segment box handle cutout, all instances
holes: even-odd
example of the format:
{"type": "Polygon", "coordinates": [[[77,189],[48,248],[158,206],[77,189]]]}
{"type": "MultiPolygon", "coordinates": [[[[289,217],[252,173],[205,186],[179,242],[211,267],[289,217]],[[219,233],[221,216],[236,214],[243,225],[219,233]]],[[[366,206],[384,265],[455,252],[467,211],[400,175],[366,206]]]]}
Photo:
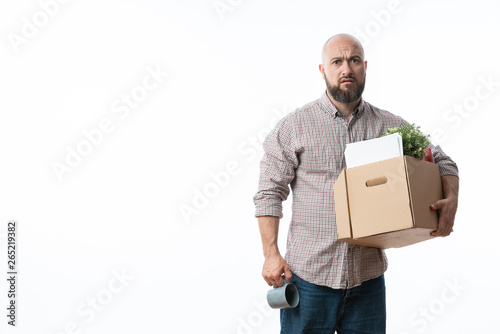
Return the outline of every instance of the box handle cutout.
{"type": "Polygon", "coordinates": [[[367,187],[371,187],[381,185],[387,183],[387,177],[383,176],[384,177],[381,177],[369,180],[365,183],[367,187]]]}

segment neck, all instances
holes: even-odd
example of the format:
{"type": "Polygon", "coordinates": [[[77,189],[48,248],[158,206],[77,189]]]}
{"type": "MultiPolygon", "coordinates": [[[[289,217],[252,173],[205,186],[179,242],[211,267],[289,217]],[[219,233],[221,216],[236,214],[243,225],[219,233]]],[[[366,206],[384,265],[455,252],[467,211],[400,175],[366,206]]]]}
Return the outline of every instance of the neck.
{"type": "Polygon", "coordinates": [[[347,117],[348,120],[350,120],[352,116],[352,114],[356,109],[359,105],[361,101],[361,97],[355,101],[347,104],[339,102],[332,97],[328,91],[327,90],[327,94],[329,98],[332,103],[341,114],[347,117]]]}

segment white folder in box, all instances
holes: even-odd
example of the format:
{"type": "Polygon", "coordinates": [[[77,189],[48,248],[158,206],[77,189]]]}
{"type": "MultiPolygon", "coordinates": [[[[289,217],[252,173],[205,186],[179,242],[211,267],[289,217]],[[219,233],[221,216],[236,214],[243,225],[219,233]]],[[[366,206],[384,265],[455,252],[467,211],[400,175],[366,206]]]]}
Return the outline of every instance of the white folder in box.
{"type": "Polygon", "coordinates": [[[396,133],[387,136],[348,144],[347,143],[345,151],[346,167],[351,168],[379,161],[389,159],[403,155],[403,151],[402,138],[400,134],[396,133]]]}

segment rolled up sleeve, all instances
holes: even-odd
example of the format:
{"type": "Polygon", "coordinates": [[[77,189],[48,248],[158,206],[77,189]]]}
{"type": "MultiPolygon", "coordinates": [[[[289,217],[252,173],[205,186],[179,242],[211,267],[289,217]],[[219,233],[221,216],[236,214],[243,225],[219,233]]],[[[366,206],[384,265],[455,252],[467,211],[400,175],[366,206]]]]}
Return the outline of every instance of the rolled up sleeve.
{"type": "Polygon", "coordinates": [[[255,217],[268,216],[283,217],[282,208],[282,202],[286,200],[290,192],[290,184],[295,177],[295,171],[299,163],[296,153],[294,132],[288,118],[283,118],[266,138],[263,144],[264,150],[264,155],[260,164],[260,171],[258,191],[253,198],[256,208],[255,217]]]}
{"type": "Polygon", "coordinates": [[[443,151],[439,145],[435,146],[431,144],[430,146],[434,161],[438,166],[441,176],[448,175],[453,175],[459,177],[459,173],[457,164],[447,155],[443,151]]]}

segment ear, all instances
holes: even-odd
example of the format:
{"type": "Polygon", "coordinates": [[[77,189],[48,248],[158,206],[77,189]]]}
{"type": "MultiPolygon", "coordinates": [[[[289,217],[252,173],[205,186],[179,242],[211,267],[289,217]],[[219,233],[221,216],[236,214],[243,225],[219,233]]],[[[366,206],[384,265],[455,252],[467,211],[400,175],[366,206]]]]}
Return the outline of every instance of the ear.
{"type": "Polygon", "coordinates": [[[321,73],[324,80],[325,78],[324,72],[324,68],[323,64],[319,64],[319,70],[321,73]]]}
{"type": "Polygon", "coordinates": [[[364,63],[365,65],[365,71],[367,68],[367,63],[366,59],[364,63]]]}

